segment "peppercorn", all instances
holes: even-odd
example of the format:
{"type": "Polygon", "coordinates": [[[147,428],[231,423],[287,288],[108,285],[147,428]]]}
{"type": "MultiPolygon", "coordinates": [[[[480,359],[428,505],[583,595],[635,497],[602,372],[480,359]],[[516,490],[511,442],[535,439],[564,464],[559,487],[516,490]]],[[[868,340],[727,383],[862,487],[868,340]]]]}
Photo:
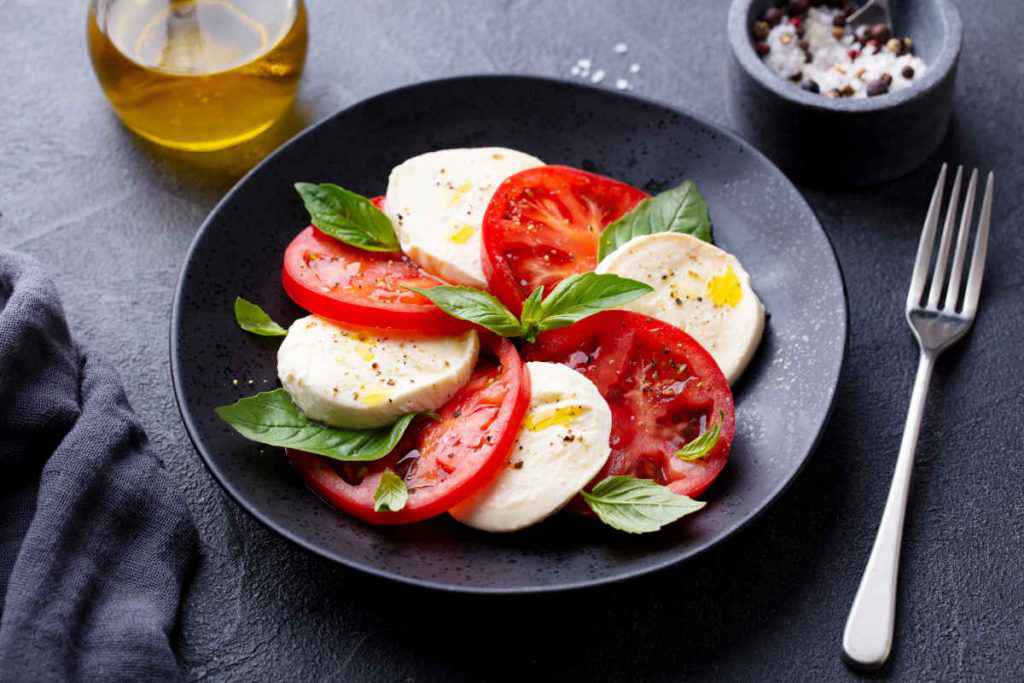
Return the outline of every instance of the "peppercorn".
{"type": "Polygon", "coordinates": [[[759,21],[754,24],[752,32],[755,37],[760,40],[763,40],[767,38],[770,32],[771,28],[767,22],[763,21],[759,21]]]}
{"type": "Polygon", "coordinates": [[[799,42],[799,47],[805,51],[809,51],[810,49],[810,44],[808,40],[802,39],[799,42]]]}
{"type": "Polygon", "coordinates": [[[802,83],[801,86],[802,89],[808,92],[815,93],[819,93],[820,91],[819,85],[814,80],[809,80],[802,83]]]}
{"type": "Polygon", "coordinates": [[[887,73],[882,73],[879,79],[884,82],[887,88],[891,85],[893,79],[891,75],[887,73]]]}
{"type": "Polygon", "coordinates": [[[892,38],[887,41],[885,45],[886,49],[894,54],[898,55],[902,54],[903,50],[903,43],[900,39],[892,38]]]}
{"type": "Polygon", "coordinates": [[[909,80],[914,78],[915,72],[911,66],[907,65],[902,69],[901,74],[904,78],[909,80]]]}
{"type": "Polygon", "coordinates": [[[845,97],[852,97],[855,93],[854,89],[851,84],[846,84],[839,92],[840,96],[845,97]]]}
{"type": "Polygon", "coordinates": [[[774,26],[780,23],[784,15],[783,11],[777,7],[770,7],[765,13],[763,19],[766,22],[771,26],[774,26]]]}
{"type": "Polygon", "coordinates": [[[880,43],[884,43],[892,36],[889,27],[883,23],[878,23],[871,26],[868,33],[870,37],[880,43]]]}
{"type": "Polygon", "coordinates": [[[833,27],[837,27],[842,28],[846,26],[846,16],[843,14],[839,14],[834,17],[832,23],[833,27]]]}
{"type": "Polygon", "coordinates": [[[767,56],[770,52],[770,46],[765,42],[761,41],[754,44],[756,53],[761,56],[767,56]]]}
{"type": "Polygon", "coordinates": [[[879,96],[885,94],[889,91],[889,84],[882,79],[880,77],[879,79],[872,81],[868,84],[866,92],[869,97],[879,96]]]}

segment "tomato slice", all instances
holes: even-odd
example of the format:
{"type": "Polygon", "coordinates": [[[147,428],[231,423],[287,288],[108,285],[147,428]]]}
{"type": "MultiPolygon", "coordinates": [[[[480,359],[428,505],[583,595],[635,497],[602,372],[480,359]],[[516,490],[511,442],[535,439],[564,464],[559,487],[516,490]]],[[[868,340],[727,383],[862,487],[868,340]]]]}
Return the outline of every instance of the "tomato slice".
{"type": "Polygon", "coordinates": [[[365,251],[345,244],[321,232],[312,224],[297,235],[285,251],[282,279],[285,291],[293,301],[306,310],[324,318],[355,326],[436,335],[458,332],[469,328],[470,324],[447,315],[426,298],[404,287],[432,287],[445,283],[421,269],[403,254],[365,251]]]}
{"type": "Polygon", "coordinates": [[[597,262],[598,236],[605,227],[631,209],[649,195],[627,184],[595,174],[563,166],[544,166],[523,171],[507,178],[497,189],[488,206],[482,224],[482,263],[489,290],[514,312],[519,313],[524,299],[540,284],[548,294],[564,277],[593,270],[597,262]]]}
{"type": "Polygon", "coordinates": [[[494,358],[481,360],[467,385],[438,411],[439,419],[421,417],[415,421],[394,451],[380,460],[369,463],[343,463],[305,452],[289,450],[288,456],[309,487],[330,504],[354,516],[374,524],[398,524],[418,521],[443,513],[490,481],[506,460],[522,423],[530,398],[529,375],[515,347],[506,339],[488,335],[483,342],[494,358]],[[405,480],[409,495],[406,506],[398,512],[374,512],[374,496],[381,474],[386,469],[391,469],[405,480]]]}
{"type": "Polygon", "coordinates": [[[654,480],[681,494],[694,497],[705,490],[725,467],[735,430],[734,402],[728,383],[710,354],[682,330],[644,315],[623,311],[605,311],[562,329],[545,332],[527,351],[528,360],[561,362],[591,378],[612,409],[611,456],[592,484],[612,475],[630,475],[654,480]],[[673,454],[715,422],[720,424],[720,436],[715,447],[703,458],[687,463],[673,454]]]}

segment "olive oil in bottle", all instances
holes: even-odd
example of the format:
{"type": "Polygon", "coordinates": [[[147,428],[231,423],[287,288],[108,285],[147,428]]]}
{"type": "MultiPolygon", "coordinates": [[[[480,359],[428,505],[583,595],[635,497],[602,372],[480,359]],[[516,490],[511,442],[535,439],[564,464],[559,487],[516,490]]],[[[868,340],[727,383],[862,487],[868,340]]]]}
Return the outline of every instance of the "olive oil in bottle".
{"type": "Polygon", "coordinates": [[[88,21],[88,45],[96,74],[114,109],[126,126],[153,142],[173,148],[196,151],[221,149],[246,141],[272,126],[288,109],[294,99],[306,55],[308,36],[305,9],[302,0],[91,0],[88,21]]]}

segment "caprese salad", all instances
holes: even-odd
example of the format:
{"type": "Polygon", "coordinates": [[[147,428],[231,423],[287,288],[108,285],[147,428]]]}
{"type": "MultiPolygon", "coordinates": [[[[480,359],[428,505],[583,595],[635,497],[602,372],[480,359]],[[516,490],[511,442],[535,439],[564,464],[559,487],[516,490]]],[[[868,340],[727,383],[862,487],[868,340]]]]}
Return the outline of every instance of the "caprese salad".
{"type": "Polygon", "coordinates": [[[333,184],[297,183],[296,188],[312,219],[284,251],[282,280],[285,293],[309,314],[282,328],[257,305],[238,297],[235,318],[248,333],[283,337],[276,359],[281,388],[246,397],[216,410],[223,420],[246,438],[281,448],[310,488],[333,507],[373,524],[410,523],[447,513],[462,523],[485,531],[510,532],[536,524],[566,506],[628,533],[652,532],[704,506],[694,498],[707,489],[726,465],[736,426],[730,384],[740,376],[760,342],[766,314],[740,261],[713,244],[710,211],[692,181],[653,196],[620,181],[570,167],[547,164],[524,152],[493,147],[443,150],[418,155],[393,168],[384,197],[368,198],[333,184]]]}

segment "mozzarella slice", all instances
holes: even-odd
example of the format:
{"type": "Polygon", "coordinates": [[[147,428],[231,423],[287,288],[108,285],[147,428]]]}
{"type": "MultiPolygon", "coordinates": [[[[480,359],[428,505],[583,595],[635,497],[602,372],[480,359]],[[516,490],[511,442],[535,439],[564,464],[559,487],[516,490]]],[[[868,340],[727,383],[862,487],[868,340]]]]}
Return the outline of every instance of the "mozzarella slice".
{"type": "Polygon", "coordinates": [[[765,309],[751,287],[749,275],[734,256],[715,246],[690,235],[675,233],[658,233],[634,238],[602,260],[596,269],[597,273],[611,273],[648,283],[654,290],[622,308],[651,316],[678,327],[696,339],[713,357],[731,384],[741,375],[755,352],[762,336],[765,322],[765,309]]]}
{"type": "Polygon", "coordinates": [[[530,361],[527,366],[531,381],[531,399],[528,412],[507,463],[490,485],[449,511],[455,518],[468,525],[485,531],[500,532],[514,531],[541,521],[562,507],[600,471],[610,453],[611,413],[607,403],[590,380],[574,370],[560,364],[530,361]]]}
{"type": "Polygon", "coordinates": [[[385,211],[392,220],[403,251],[426,270],[452,283],[484,288],[486,284],[481,264],[481,223],[488,204],[499,184],[509,176],[526,169],[543,165],[540,160],[528,154],[505,148],[489,147],[434,151],[414,157],[395,167],[390,175],[385,202],[385,211]]]}
{"type": "Polygon", "coordinates": [[[446,403],[469,379],[476,364],[479,348],[478,334],[472,330],[459,335],[423,339],[386,336],[347,329],[313,315],[294,321],[278,351],[278,373],[280,381],[298,407],[310,418],[335,427],[364,429],[388,425],[406,413],[435,410],[446,403]]]}

